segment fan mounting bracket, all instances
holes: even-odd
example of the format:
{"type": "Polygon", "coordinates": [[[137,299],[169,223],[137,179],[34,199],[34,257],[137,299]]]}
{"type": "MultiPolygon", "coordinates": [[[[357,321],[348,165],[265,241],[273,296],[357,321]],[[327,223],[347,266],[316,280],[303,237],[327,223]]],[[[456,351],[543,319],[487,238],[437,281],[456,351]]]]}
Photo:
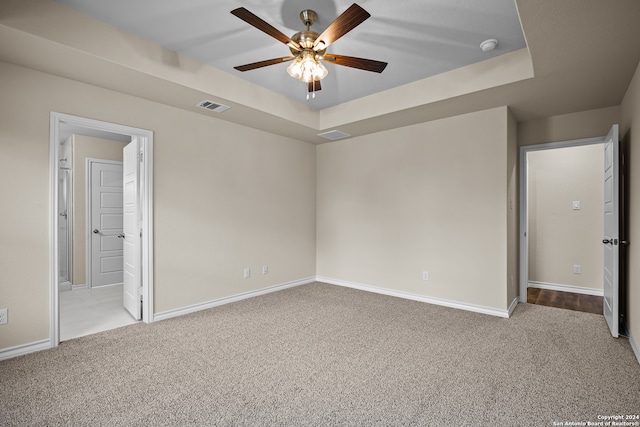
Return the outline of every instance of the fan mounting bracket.
{"type": "Polygon", "coordinates": [[[312,24],[316,21],[317,17],[317,13],[313,10],[309,9],[304,9],[306,10],[301,11],[299,16],[304,25],[307,26],[307,31],[312,24]]]}

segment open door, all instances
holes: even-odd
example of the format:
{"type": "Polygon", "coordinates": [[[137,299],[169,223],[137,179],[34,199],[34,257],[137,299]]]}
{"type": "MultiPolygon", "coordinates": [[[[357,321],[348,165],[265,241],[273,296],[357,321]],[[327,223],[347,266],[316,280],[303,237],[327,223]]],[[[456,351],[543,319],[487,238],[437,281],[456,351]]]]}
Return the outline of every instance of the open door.
{"type": "Polygon", "coordinates": [[[131,142],[123,148],[123,154],[123,259],[123,306],[135,319],[140,320],[142,316],[141,307],[142,290],[141,283],[141,219],[138,175],[139,163],[139,142],[137,138],[133,138],[131,142]]]}
{"type": "Polygon", "coordinates": [[[618,338],[619,320],[619,255],[620,251],[619,240],[619,208],[620,198],[619,187],[620,165],[620,148],[618,134],[618,125],[613,125],[604,142],[604,237],[603,241],[604,247],[604,295],[603,310],[604,316],[613,336],[618,338]]]}

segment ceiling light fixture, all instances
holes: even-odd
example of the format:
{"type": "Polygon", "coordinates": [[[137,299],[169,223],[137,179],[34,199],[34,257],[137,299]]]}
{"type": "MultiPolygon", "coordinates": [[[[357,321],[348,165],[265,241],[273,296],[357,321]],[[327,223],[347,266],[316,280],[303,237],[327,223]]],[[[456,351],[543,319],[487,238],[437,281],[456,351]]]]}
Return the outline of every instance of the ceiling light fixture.
{"type": "Polygon", "coordinates": [[[318,61],[316,53],[311,49],[306,49],[286,68],[290,76],[306,83],[309,83],[321,80],[329,73],[325,66],[318,61]]]}
{"type": "Polygon", "coordinates": [[[388,63],[367,59],[326,53],[327,47],[370,17],[369,13],[361,7],[354,3],[336,19],[320,34],[310,29],[317,18],[317,13],[309,9],[302,10],[299,17],[307,29],[295,34],[290,38],[254,14],[243,7],[232,10],[232,14],[288,46],[290,51],[291,55],[233,67],[237,70],[242,72],[290,61],[293,61],[287,68],[288,75],[307,84],[307,101],[310,93],[315,98],[315,92],[322,89],[320,81],[329,73],[321,61],[328,61],[334,64],[374,72],[381,73],[388,63]]]}

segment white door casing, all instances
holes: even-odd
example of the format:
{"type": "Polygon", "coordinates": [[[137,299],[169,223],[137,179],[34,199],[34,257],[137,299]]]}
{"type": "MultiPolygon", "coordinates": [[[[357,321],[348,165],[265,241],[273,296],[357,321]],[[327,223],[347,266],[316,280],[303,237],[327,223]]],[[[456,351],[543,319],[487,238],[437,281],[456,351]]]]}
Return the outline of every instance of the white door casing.
{"type": "MultiPolygon", "coordinates": [[[[37,349],[51,348],[59,345],[60,339],[60,309],[59,293],[60,289],[59,272],[60,272],[58,247],[59,243],[59,187],[58,182],[59,178],[60,146],[64,133],[62,128],[70,128],[126,135],[139,140],[140,150],[144,155],[143,159],[139,166],[141,225],[143,236],[141,240],[141,249],[142,255],[140,263],[142,290],[142,321],[149,323],[154,322],[153,293],[153,151],[153,131],[55,112],[51,112],[50,117],[49,168],[50,172],[49,185],[50,192],[49,203],[50,232],[49,257],[49,279],[50,323],[49,338],[38,343],[37,349]]],[[[34,351],[31,347],[29,351],[23,349],[24,352],[34,351]]]]}
{"type": "MultiPolygon", "coordinates": [[[[519,173],[520,185],[520,250],[519,254],[520,262],[519,286],[520,294],[520,302],[527,303],[527,290],[529,282],[529,243],[528,228],[529,224],[528,211],[528,195],[529,189],[527,188],[528,176],[528,157],[529,153],[543,150],[549,150],[563,148],[584,146],[594,144],[602,144],[604,147],[605,137],[597,137],[547,143],[530,145],[520,147],[520,169],[519,173]]],[[[598,245],[598,242],[593,243],[598,245]]]]}
{"type": "Polygon", "coordinates": [[[137,178],[139,173],[139,159],[140,153],[138,139],[134,137],[131,142],[123,148],[123,155],[124,165],[122,174],[123,196],[123,232],[124,236],[123,247],[124,258],[123,305],[135,319],[141,319],[141,271],[140,267],[141,257],[141,235],[142,231],[140,226],[141,218],[139,195],[139,183],[137,178]]]}
{"type": "Polygon", "coordinates": [[[121,162],[92,159],[88,159],[87,163],[89,183],[88,182],[90,208],[89,212],[88,229],[89,250],[87,279],[90,286],[95,287],[123,283],[123,264],[122,239],[117,237],[122,233],[123,221],[122,188],[122,173],[123,167],[121,162]]]}
{"type": "Polygon", "coordinates": [[[618,125],[613,125],[605,139],[604,148],[604,236],[603,240],[604,252],[604,284],[603,313],[613,337],[618,337],[619,317],[619,210],[619,152],[618,125]]]}

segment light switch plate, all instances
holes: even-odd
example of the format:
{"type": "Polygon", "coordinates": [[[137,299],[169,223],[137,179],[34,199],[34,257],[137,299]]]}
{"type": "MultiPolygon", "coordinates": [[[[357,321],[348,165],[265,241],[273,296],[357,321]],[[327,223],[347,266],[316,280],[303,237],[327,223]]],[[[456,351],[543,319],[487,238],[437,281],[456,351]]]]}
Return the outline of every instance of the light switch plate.
{"type": "Polygon", "coordinates": [[[581,208],[581,202],[579,201],[573,201],[573,210],[580,210],[581,208]]]}

